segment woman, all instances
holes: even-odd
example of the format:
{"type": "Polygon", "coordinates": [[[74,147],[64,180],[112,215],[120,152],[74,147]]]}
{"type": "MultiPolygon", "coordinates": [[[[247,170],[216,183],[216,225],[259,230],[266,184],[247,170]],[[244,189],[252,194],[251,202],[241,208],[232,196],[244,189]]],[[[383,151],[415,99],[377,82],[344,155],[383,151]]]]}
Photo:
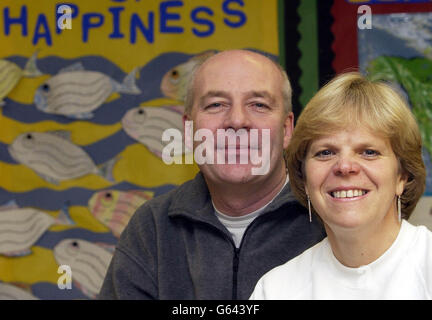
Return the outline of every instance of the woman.
{"type": "Polygon", "coordinates": [[[421,153],[421,139],[416,122],[405,102],[391,87],[383,83],[372,83],[357,72],[341,74],[320,90],[306,106],[299,118],[289,148],[287,158],[290,182],[295,195],[310,212],[309,219],[321,218],[327,233],[327,238],[295,258],[265,274],[257,284],[250,299],[432,299],[432,233],[423,226],[416,227],[404,220],[410,216],[425,187],[425,169],[421,153]],[[320,217],[312,217],[312,209],[320,217]]]}

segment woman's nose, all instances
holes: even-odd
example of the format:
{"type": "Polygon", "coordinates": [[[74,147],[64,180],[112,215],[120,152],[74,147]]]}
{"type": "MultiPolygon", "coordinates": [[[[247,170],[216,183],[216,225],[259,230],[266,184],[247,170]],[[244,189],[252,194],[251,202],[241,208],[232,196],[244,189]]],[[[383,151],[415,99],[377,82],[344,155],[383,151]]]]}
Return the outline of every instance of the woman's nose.
{"type": "Polygon", "coordinates": [[[357,162],[352,156],[341,156],[338,160],[333,169],[334,174],[337,175],[342,175],[356,174],[359,172],[360,168],[359,164],[357,162]]]}

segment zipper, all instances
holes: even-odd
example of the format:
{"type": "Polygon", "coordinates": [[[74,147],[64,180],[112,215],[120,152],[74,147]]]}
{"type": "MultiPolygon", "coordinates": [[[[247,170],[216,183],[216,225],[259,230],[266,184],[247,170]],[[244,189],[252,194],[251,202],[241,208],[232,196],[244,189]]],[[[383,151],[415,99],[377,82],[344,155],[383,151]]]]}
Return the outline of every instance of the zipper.
{"type": "MultiPolygon", "coordinates": [[[[232,292],[232,300],[237,300],[238,292],[238,277],[239,261],[240,249],[242,248],[244,241],[246,235],[252,226],[256,224],[257,220],[261,220],[263,216],[263,213],[257,217],[249,224],[244,233],[240,243],[239,247],[237,248],[231,235],[227,234],[226,232],[222,230],[218,227],[206,221],[198,220],[192,218],[196,222],[205,224],[215,229],[221,233],[232,245],[234,249],[233,266],[232,292]]],[[[187,218],[192,219],[188,215],[187,218]]]]}
{"type": "Polygon", "coordinates": [[[238,275],[239,257],[239,253],[240,249],[239,248],[235,248],[234,250],[233,269],[233,279],[232,300],[237,300],[237,289],[238,275]]]}
{"type": "Polygon", "coordinates": [[[261,215],[260,215],[254,219],[248,226],[243,234],[240,244],[238,248],[236,246],[231,236],[230,240],[233,245],[234,249],[233,267],[232,296],[232,300],[237,300],[238,292],[238,277],[239,261],[240,249],[242,248],[246,234],[256,222],[258,220],[263,216],[261,215]]]}

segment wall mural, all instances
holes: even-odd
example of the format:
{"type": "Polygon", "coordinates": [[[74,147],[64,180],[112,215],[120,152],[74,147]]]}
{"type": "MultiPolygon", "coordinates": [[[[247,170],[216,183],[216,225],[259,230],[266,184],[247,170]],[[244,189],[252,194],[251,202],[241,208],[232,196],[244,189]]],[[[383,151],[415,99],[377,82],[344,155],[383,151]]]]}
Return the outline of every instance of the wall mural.
{"type": "Polygon", "coordinates": [[[20,0],[5,0],[0,8],[0,70],[0,299],[94,299],[99,291],[117,240],[135,210],[147,201],[194,177],[198,170],[196,164],[168,165],[161,160],[162,151],[166,143],[160,138],[165,129],[174,128],[183,131],[182,116],[186,85],[192,69],[197,62],[221,50],[235,48],[247,48],[261,52],[276,60],[279,53],[277,1],[218,0],[204,3],[198,0],[184,1],[94,1],[72,0],[64,4],[54,0],[41,2],[20,0]],[[67,266],[72,273],[69,279],[64,268],[59,266],[67,266]]]}

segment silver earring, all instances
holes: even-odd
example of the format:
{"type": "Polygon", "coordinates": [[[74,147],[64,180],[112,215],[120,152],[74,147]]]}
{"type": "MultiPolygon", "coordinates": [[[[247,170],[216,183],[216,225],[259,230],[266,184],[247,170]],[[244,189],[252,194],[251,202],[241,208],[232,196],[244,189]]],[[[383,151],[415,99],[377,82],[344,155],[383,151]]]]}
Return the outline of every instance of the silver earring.
{"type": "Polygon", "coordinates": [[[312,218],[311,207],[309,195],[307,195],[308,204],[309,216],[309,220],[310,224],[312,222],[312,218]]]}
{"type": "Polygon", "coordinates": [[[397,197],[397,204],[398,216],[398,220],[400,224],[401,221],[401,202],[399,194],[397,197]]]}

